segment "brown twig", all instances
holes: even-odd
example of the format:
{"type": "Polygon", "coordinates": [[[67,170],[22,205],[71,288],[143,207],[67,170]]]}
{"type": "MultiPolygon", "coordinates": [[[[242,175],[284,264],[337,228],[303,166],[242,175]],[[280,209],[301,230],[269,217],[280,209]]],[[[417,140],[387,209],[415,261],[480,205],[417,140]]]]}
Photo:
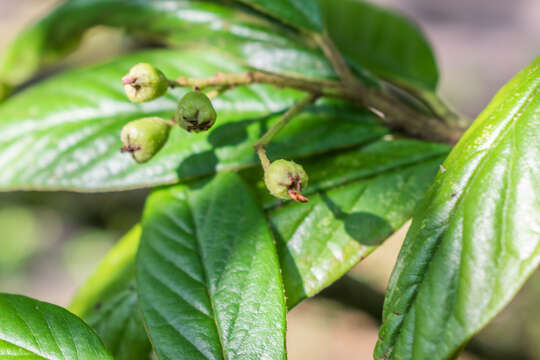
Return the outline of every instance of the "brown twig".
{"type": "MultiPolygon", "coordinates": [[[[239,86],[243,86],[257,83],[273,85],[280,88],[292,88],[312,93],[319,93],[322,95],[332,97],[342,97],[348,91],[346,86],[337,81],[312,79],[306,79],[257,71],[249,71],[249,72],[238,74],[227,74],[219,73],[212,77],[202,79],[198,79],[183,77],[178,78],[175,83],[175,86],[198,88],[202,90],[211,87],[227,87],[231,88],[239,86]]],[[[349,95],[353,95],[351,91],[349,95]]]]}
{"type": "Polygon", "coordinates": [[[465,121],[441,121],[438,117],[427,115],[404,103],[391,93],[380,88],[368,88],[359,83],[352,85],[347,85],[340,81],[313,79],[309,79],[275,74],[258,71],[251,71],[240,74],[224,74],[220,73],[206,79],[196,79],[184,77],[177,79],[174,86],[190,87],[202,89],[217,87],[226,87],[230,88],[258,83],[272,85],[282,88],[291,88],[305,91],[311,94],[327,97],[346,99],[351,101],[370,110],[391,128],[401,130],[412,136],[429,140],[453,144],[457,141],[465,129],[465,121]]]}
{"type": "Polygon", "coordinates": [[[324,53],[326,57],[330,60],[334,69],[339,77],[341,78],[344,83],[354,87],[358,84],[357,78],[356,78],[343,57],[328,34],[325,32],[322,34],[312,34],[315,40],[324,53]]]}

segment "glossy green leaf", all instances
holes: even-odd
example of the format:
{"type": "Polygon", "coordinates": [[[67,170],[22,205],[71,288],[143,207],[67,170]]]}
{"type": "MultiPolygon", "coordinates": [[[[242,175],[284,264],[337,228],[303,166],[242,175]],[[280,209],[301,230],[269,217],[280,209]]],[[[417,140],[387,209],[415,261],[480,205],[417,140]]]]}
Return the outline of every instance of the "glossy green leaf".
{"type": "Polygon", "coordinates": [[[97,333],[101,336],[106,347],[117,360],[147,360],[151,358],[152,346],[145,331],[142,314],[139,308],[138,299],[136,292],[135,279],[128,286],[117,290],[115,295],[107,298],[102,302],[97,303],[95,308],[87,315],[85,319],[89,325],[93,327],[97,333]]]}
{"type": "MultiPolygon", "coordinates": [[[[277,206],[280,202],[270,195],[262,182],[262,171],[258,168],[242,171],[242,177],[248,182],[254,184],[258,199],[273,223],[278,241],[289,306],[293,306],[307,296],[312,296],[339,277],[358,261],[366,256],[382,241],[410,217],[448,152],[449,148],[445,145],[406,139],[395,139],[378,141],[353,150],[322,156],[318,155],[301,161],[310,176],[310,184],[304,193],[311,197],[309,204],[288,203],[277,206]],[[324,232],[314,235],[311,231],[299,238],[294,226],[305,228],[308,224],[296,223],[292,220],[304,216],[308,219],[317,218],[329,225],[324,232]],[[345,210],[352,208],[363,208],[368,224],[361,234],[347,232],[358,215],[346,215],[345,210]],[[315,261],[310,253],[312,244],[318,244],[321,248],[328,247],[315,261]],[[336,261],[333,253],[329,251],[330,247],[347,256],[348,262],[336,261]],[[323,268],[321,264],[325,264],[325,270],[329,274],[318,280],[313,278],[313,274],[323,268]],[[379,228],[370,226],[384,223],[388,226],[379,228]],[[319,242],[312,241],[312,236],[319,236],[319,242]],[[296,244],[301,246],[296,250],[292,247],[296,244]]],[[[113,272],[104,266],[104,274],[109,273],[108,279],[123,278],[122,272],[113,272]]],[[[125,251],[130,257],[134,257],[137,243],[133,240],[125,251]]],[[[102,285],[89,280],[88,285],[82,288],[97,289],[100,294],[102,285]]],[[[95,305],[95,301],[82,303],[89,308],[95,305]]],[[[74,301],[72,309],[80,308],[74,301]]]]}
{"type": "Polygon", "coordinates": [[[368,255],[408,220],[433,180],[436,172],[448,152],[447,146],[411,140],[395,140],[379,142],[335,156],[327,156],[303,163],[312,183],[305,193],[311,194],[309,203],[289,203],[269,211],[269,218],[276,240],[282,268],[288,304],[290,308],[308,296],[312,296],[341,277],[357,263],[368,255]]]}
{"type": "Polygon", "coordinates": [[[286,308],[278,259],[272,237],[263,214],[252,197],[249,189],[234,172],[218,174],[213,179],[191,186],[175,186],[156,191],[149,197],[142,221],[143,232],[137,259],[137,279],[140,302],[150,337],[160,359],[177,359],[180,353],[183,358],[226,359],[285,359],[285,322],[286,308]]]}
{"type": "Polygon", "coordinates": [[[98,336],[82,321],[74,315],[57,306],[28,298],[23,296],[7,294],[0,294],[0,358],[4,359],[37,360],[78,360],[113,359],[107,352],[98,336]]]}
{"type": "Polygon", "coordinates": [[[105,257],[94,272],[77,292],[68,309],[75,314],[83,318],[87,316],[103,299],[115,294],[118,290],[118,288],[122,288],[134,278],[133,272],[136,252],[139,242],[141,230],[138,224],[124,236],[105,257]]]}
{"type": "MultiPolygon", "coordinates": [[[[310,175],[310,185],[305,193],[312,196],[309,204],[303,205],[288,203],[278,208],[275,200],[261,182],[263,172],[253,169],[243,171],[242,176],[251,183],[256,183],[256,191],[274,227],[289,307],[293,306],[306,297],[313,295],[338,278],[357,262],[364,258],[407,219],[431,182],[435,173],[449,150],[447,146],[406,139],[386,139],[349,151],[311,158],[301,161],[310,175]],[[311,220],[298,223],[298,227],[307,230],[304,238],[294,229],[296,220],[302,217],[311,220]],[[317,234],[318,228],[310,229],[310,222],[327,224],[322,232],[317,234]],[[349,212],[352,208],[364,210],[362,212],[349,212]],[[324,275],[316,279],[316,273],[324,275]],[[337,253],[343,255],[336,260],[337,253]]],[[[88,314],[98,316],[111,304],[123,310],[123,303],[132,304],[133,297],[126,294],[135,270],[132,265],[138,244],[138,233],[136,229],[126,236],[104,260],[96,272],[79,292],[71,307],[99,331],[101,322],[94,322],[88,314]],[[118,296],[118,306],[113,296],[118,296]],[[100,309],[94,308],[101,303],[100,309]]],[[[114,352],[117,357],[124,353],[114,352]]]]}
{"type": "MultiPolygon", "coordinates": [[[[366,256],[410,217],[449,150],[448,146],[404,139],[378,141],[355,150],[315,157],[301,161],[310,176],[310,185],[304,194],[313,195],[309,204],[288,203],[277,208],[278,201],[269,195],[261,181],[257,185],[257,193],[272,222],[277,236],[289,305],[293,306],[307,296],[313,295],[335,280],[366,256]],[[327,225],[323,230],[316,228],[312,231],[304,231],[313,223],[323,223],[327,225]],[[311,253],[315,243],[324,251],[315,258],[311,253]],[[350,210],[363,209],[363,217],[350,210]],[[325,270],[328,274],[316,279],[314,273],[323,274],[325,270]],[[353,224],[360,218],[360,230],[353,224]],[[336,261],[336,251],[344,256],[336,261]],[[311,240],[318,236],[318,241],[311,240]]],[[[256,182],[262,178],[262,172],[254,169],[244,172],[243,177],[250,182],[256,182]]]]}
{"type": "Polygon", "coordinates": [[[135,257],[140,237],[140,226],[136,226],[109,252],[92,275],[76,294],[69,309],[83,319],[101,336],[106,347],[117,360],[145,360],[150,358],[151,345],[145,332],[141,313],[138,304],[138,300],[135,288],[135,257]]]}
{"type": "Polygon", "coordinates": [[[453,359],[471,336],[477,332],[507,304],[540,263],[540,144],[540,57],[502,88],[453,150],[444,164],[446,171],[440,172],[415,217],[402,249],[390,281],[384,307],[383,324],[375,354],[376,359],[453,359]]]}
{"type": "MultiPolygon", "coordinates": [[[[222,2],[174,0],[96,0],[92,1],[80,0],[71,0],[61,4],[45,17],[21,33],[3,54],[0,63],[0,80],[14,86],[26,80],[41,68],[56,65],[58,61],[76,48],[84,31],[95,25],[105,25],[127,29],[129,34],[175,45],[198,42],[213,45],[223,50],[225,55],[233,55],[250,66],[269,71],[331,76],[334,74],[329,63],[320,52],[309,45],[297,34],[250,12],[245,8],[222,2]]],[[[281,0],[287,2],[293,0],[281,0]]]]}
{"type": "Polygon", "coordinates": [[[322,30],[322,20],[320,10],[316,0],[236,0],[279,19],[293,26],[307,29],[319,32],[322,30]]]}
{"type": "Polygon", "coordinates": [[[385,9],[378,6],[362,0],[318,0],[324,16],[325,27],[340,50],[353,61],[382,77],[399,82],[408,82],[434,91],[438,81],[438,70],[433,52],[427,40],[418,26],[395,11],[385,9]]]}
{"type": "MultiPolygon", "coordinates": [[[[190,134],[176,128],[171,131],[169,141],[156,157],[144,165],[136,164],[128,155],[119,153],[121,145],[119,136],[122,126],[129,121],[146,116],[159,116],[170,118],[175,110],[177,100],[185,90],[178,88],[162,98],[142,105],[129,103],[119,80],[135,62],[152,62],[171,77],[181,76],[208,77],[220,72],[240,73],[247,69],[210,50],[179,51],[157,50],[131,55],[109,63],[69,72],[31,88],[0,105],[0,188],[4,190],[21,189],[35,189],[46,190],[59,189],[104,191],[157,185],[176,182],[180,179],[210,174],[216,171],[250,166],[259,163],[252,148],[255,142],[302,93],[291,90],[280,90],[270,86],[258,85],[239,87],[224,94],[212,102],[219,113],[217,123],[208,133],[190,134]]],[[[346,105],[330,105],[322,102],[300,116],[278,136],[270,149],[274,156],[296,157],[359,144],[379,138],[388,131],[370,114],[346,105]]]]}

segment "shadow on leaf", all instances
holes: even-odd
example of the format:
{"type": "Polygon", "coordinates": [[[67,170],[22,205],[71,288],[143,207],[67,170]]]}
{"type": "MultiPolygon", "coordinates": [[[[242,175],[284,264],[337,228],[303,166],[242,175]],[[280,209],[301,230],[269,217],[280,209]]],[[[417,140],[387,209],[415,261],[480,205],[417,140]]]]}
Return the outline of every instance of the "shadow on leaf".
{"type": "Polygon", "coordinates": [[[380,245],[394,230],[390,224],[384,219],[377,215],[367,212],[360,212],[346,213],[335,203],[331,200],[325,192],[321,192],[320,197],[334,215],[336,219],[343,221],[345,230],[348,235],[363,245],[368,246],[373,246],[380,245]]]}
{"type": "MultiPolygon", "coordinates": [[[[259,127],[258,138],[268,130],[268,120],[276,114],[271,114],[261,118],[236,121],[215,126],[210,131],[207,138],[208,142],[213,148],[192,154],[184,159],[177,168],[177,175],[180,179],[212,174],[217,170],[219,160],[216,154],[216,150],[223,147],[239,145],[249,141],[248,134],[248,127],[253,125],[259,123],[259,127]]],[[[256,155],[253,151],[253,159],[256,160],[256,155]]]]}

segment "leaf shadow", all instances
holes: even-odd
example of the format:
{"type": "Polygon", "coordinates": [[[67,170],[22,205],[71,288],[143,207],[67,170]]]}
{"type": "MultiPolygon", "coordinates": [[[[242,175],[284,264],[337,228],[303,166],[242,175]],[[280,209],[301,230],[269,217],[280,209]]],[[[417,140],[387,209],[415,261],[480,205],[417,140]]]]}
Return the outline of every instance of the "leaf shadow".
{"type": "MultiPolygon", "coordinates": [[[[356,212],[348,213],[342,210],[328,195],[325,191],[318,192],[319,200],[315,195],[309,203],[298,205],[296,206],[310,206],[314,207],[326,205],[336,220],[343,222],[345,231],[351,238],[364,246],[376,246],[381,244],[394,230],[392,226],[383,218],[372,213],[366,212],[356,212]]],[[[308,292],[309,286],[305,287],[304,278],[297,263],[298,255],[293,248],[289,248],[289,239],[285,239],[282,234],[278,231],[277,226],[269,219],[270,228],[275,239],[281,265],[282,269],[285,269],[286,275],[283,279],[287,295],[287,304],[289,309],[295,306],[302,299],[308,296],[308,292]]],[[[317,259],[310,259],[313,263],[317,263],[317,259]]]]}
{"type": "Polygon", "coordinates": [[[346,213],[334,202],[330,198],[326,192],[322,191],[319,194],[322,200],[333,214],[336,219],[343,221],[345,232],[352,238],[361,244],[367,246],[376,246],[381,244],[394,230],[392,226],[387,221],[381,217],[372,213],[366,212],[358,212],[346,213]]]}
{"type": "Polygon", "coordinates": [[[308,296],[307,294],[302,275],[296,263],[296,261],[288,246],[288,243],[277,229],[269,218],[269,223],[272,234],[274,238],[282,271],[286,271],[283,277],[283,282],[285,290],[287,306],[289,310],[298,304],[300,298],[304,298],[308,296]]]}
{"type": "MultiPolygon", "coordinates": [[[[238,145],[244,142],[248,141],[248,127],[256,123],[260,124],[259,136],[261,136],[268,130],[268,121],[276,114],[274,113],[258,118],[235,121],[215,126],[209,133],[207,137],[207,142],[211,145],[211,149],[206,150],[192,154],[181,161],[176,170],[176,173],[180,181],[186,178],[191,178],[200,176],[209,175],[217,171],[219,163],[219,158],[217,157],[216,150],[224,147],[238,145]]],[[[257,154],[253,153],[254,160],[257,154]]]]}

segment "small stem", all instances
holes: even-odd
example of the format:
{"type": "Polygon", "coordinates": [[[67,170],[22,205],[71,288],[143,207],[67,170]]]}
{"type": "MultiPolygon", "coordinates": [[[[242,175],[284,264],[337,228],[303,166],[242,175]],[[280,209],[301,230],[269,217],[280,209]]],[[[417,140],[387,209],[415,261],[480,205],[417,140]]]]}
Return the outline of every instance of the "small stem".
{"type": "Polygon", "coordinates": [[[212,90],[206,93],[207,97],[211,100],[219,96],[225,92],[230,89],[230,86],[222,86],[220,87],[212,90]]]}
{"type": "Polygon", "coordinates": [[[255,148],[255,150],[261,162],[264,172],[266,172],[271,163],[267,156],[266,151],[267,150],[263,147],[257,147],[259,148],[255,148]]]}
{"type": "Polygon", "coordinates": [[[287,112],[283,114],[276,124],[273,125],[257,142],[254,146],[255,150],[266,147],[270,142],[275,135],[282,129],[304,108],[308,105],[313,102],[317,99],[318,95],[314,94],[310,94],[290,108],[287,112]]]}
{"type": "Polygon", "coordinates": [[[212,77],[203,79],[197,79],[182,77],[177,79],[174,86],[187,87],[191,87],[198,88],[202,90],[211,87],[221,87],[225,86],[231,88],[238,86],[243,86],[257,83],[273,85],[282,88],[292,88],[312,93],[319,93],[324,96],[337,97],[343,97],[343,92],[347,91],[345,86],[337,81],[313,79],[308,80],[301,78],[275,74],[258,71],[249,71],[249,72],[238,74],[227,74],[219,73],[212,77]]]}
{"type": "Polygon", "coordinates": [[[352,86],[356,86],[357,82],[356,78],[347,64],[340,52],[335,45],[333,41],[327,33],[326,31],[322,34],[314,34],[315,41],[317,42],[327,58],[330,60],[334,69],[343,82],[352,86]]]}
{"type": "Polygon", "coordinates": [[[167,124],[168,125],[171,127],[178,126],[178,124],[173,120],[175,119],[169,119],[165,120],[164,118],[164,120],[167,124]]]}
{"type": "Polygon", "coordinates": [[[271,163],[267,156],[265,147],[269,144],[273,137],[284,127],[304,108],[309,104],[313,102],[317,99],[318,95],[314,94],[310,94],[290,108],[287,112],[283,114],[276,124],[275,124],[255,143],[254,148],[261,162],[264,172],[266,172],[269,167],[271,163]]]}

